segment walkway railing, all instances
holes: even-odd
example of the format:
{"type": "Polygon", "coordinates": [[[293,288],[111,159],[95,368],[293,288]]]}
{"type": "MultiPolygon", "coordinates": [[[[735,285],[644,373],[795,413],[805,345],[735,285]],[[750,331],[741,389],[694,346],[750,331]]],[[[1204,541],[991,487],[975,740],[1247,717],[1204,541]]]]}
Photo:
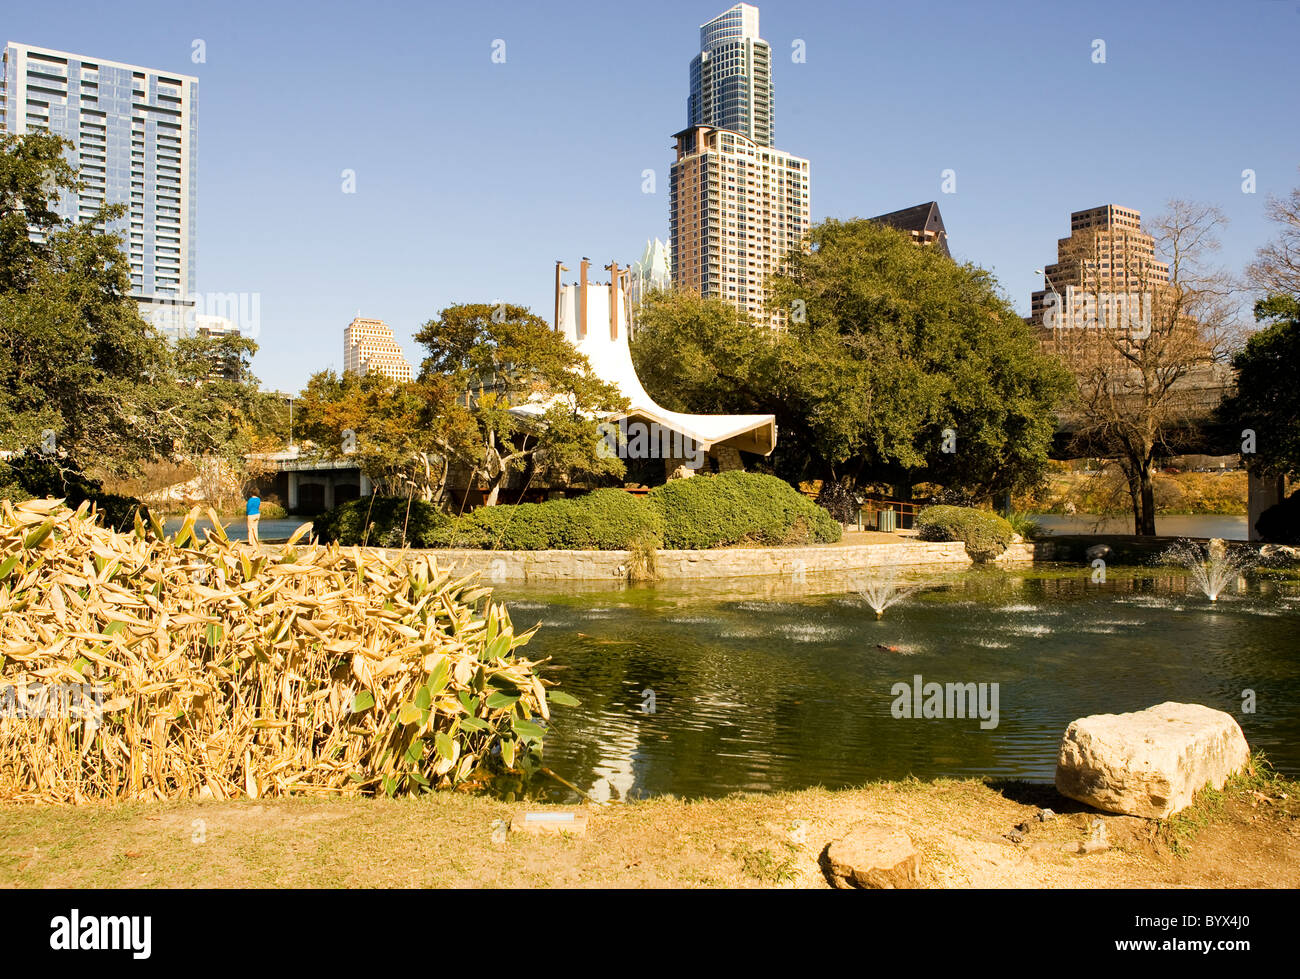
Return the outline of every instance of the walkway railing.
{"type": "Polygon", "coordinates": [[[897,500],[868,493],[863,499],[857,514],[856,523],[858,530],[875,530],[879,524],[877,514],[890,511],[894,513],[895,529],[911,529],[914,525],[916,515],[924,505],[918,502],[897,500]]]}

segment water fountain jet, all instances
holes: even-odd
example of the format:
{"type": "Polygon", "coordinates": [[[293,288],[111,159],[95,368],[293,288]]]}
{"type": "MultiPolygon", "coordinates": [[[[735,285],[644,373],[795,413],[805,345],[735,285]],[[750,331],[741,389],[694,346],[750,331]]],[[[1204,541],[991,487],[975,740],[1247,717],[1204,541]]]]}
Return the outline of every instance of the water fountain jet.
{"type": "Polygon", "coordinates": [[[858,590],[864,601],[875,611],[877,619],[881,619],[886,609],[895,604],[902,599],[926,586],[926,582],[907,583],[898,581],[898,566],[894,564],[885,564],[871,570],[858,590]]]}
{"type": "Polygon", "coordinates": [[[1256,554],[1243,548],[1229,548],[1223,539],[1214,538],[1204,546],[1188,541],[1181,541],[1167,549],[1161,557],[1164,561],[1185,567],[1199,588],[1211,602],[1217,602],[1219,595],[1240,578],[1256,561],[1256,554]]]}

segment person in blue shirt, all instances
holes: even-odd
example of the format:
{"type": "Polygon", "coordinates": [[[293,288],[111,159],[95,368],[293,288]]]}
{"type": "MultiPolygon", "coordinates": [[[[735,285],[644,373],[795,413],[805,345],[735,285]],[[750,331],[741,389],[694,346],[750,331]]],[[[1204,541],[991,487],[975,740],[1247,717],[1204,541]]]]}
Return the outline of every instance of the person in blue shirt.
{"type": "Polygon", "coordinates": [[[260,515],[260,498],[254,494],[248,499],[246,507],[247,529],[247,539],[250,544],[258,544],[258,526],[260,515]]]}

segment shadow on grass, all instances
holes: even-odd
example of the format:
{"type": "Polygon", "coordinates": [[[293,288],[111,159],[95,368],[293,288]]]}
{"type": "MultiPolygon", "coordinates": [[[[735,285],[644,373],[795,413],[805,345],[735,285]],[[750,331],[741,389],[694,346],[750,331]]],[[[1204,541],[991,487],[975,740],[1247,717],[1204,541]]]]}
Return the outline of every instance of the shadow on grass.
{"type": "Polygon", "coordinates": [[[1060,815],[1076,813],[1097,813],[1096,809],[1086,804],[1060,794],[1052,783],[1033,782],[1009,779],[990,779],[985,782],[991,790],[1014,802],[1039,808],[1047,808],[1060,815]]]}

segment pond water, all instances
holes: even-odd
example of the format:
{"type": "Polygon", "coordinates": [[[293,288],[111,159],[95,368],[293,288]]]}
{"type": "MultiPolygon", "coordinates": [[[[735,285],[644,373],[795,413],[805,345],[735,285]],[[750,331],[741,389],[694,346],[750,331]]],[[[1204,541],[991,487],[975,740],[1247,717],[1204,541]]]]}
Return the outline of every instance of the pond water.
{"type": "MultiPolygon", "coordinates": [[[[261,519],[259,525],[259,539],[264,542],[286,541],[302,524],[311,522],[311,517],[290,517],[282,519],[261,519]]],[[[223,522],[223,526],[228,536],[236,540],[247,540],[247,523],[245,518],[240,517],[223,522]]],[[[165,533],[173,536],[183,524],[184,516],[164,518],[163,525],[165,533]]],[[[196,521],[195,527],[201,538],[204,530],[212,528],[211,520],[204,517],[196,521]]]]}
{"type": "MultiPolygon", "coordinates": [[[[599,799],[669,794],[712,798],[732,792],[851,786],[875,779],[988,775],[1052,781],[1059,738],[1070,721],[1085,714],[1133,711],[1169,700],[1201,703],[1233,714],[1251,743],[1290,776],[1300,774],[1300,586],[1258,582],[1211,605],[1181,574],[1112,568],[1105,584],[1092,584],[1088,569],[1038,566],[1023,571],[973,570],[934,577],[936,586],[906,598],[877,621],[848,577],[796,585],[763,580],[615,590],[534,585],[498,589],[519,629],[542,622],[527,652],[553,658],[553,677],[583,704],[557,709],[545,746],[545,765],[599,799]],[[982,727],[978,717],[897,718],[891,712],[897,682],[911,687],[917,674],[924,682],[998,684],[997,727],[982,727]],[[1245,689],[1255,690],[1255,713],[1242,712],[1245,689]]],[[[577,794],[548,779],[527,788],[555,801],[574,801],[577,794]]]]}
{"type": "MultiPolygon", "coordinates": [[[[1221,538],[1227,540],[1248,540],[1247,516],[1243,515],[1183,515],[1171,514],[1156,516],[1156,532],[1161,536],[1203,538],[1221,538]]],[[[1132,515],[1104,516],[1081,514],[1071,515],[1045,514],[1033,516],[1045,532],[1056,534],[1134,534],[1134,524],[1132,515]]]]}

